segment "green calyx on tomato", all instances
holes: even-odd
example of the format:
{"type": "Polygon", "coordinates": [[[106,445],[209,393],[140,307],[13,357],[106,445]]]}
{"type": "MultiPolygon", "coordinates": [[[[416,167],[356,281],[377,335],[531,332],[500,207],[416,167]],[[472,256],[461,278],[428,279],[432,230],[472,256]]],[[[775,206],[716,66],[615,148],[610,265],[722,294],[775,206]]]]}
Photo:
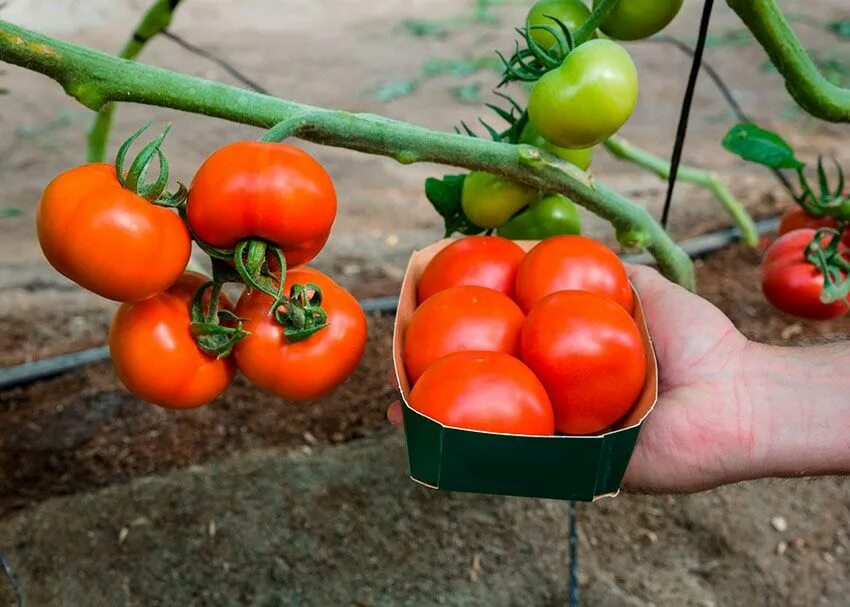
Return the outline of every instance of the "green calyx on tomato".
{"type": "Polygon", "coordinates": [[[512,181],[504,177],[484,172],[473,172],[466,176],[463,185],[461,201],[463,212],[470,221],[479,227],[488,229],[497,228],[507,223],[518,211],[527,206],[538,197],[538,193],[532,189],[512,181]]]}
{"type": "MultiPolygon", "coordinates": [[[[601,23],[599,29],[605,34],[615,39],[628,41],[646,38],[664,29],[677,15],[683,4],[683,0],[619,0],[601,23]]],[[[598,5],[602,0],[594,0],[594,6],[598,5]]]]}
{"type": "Polygon", "coordinates": [[[181,183],[176,193],[170,194],[166,192],[169,174],[169,166],[166,158],[161,148],[162,143],[170,130],[171,125],[167,124],[160,135],[144,146],[134,159],[127,171],[123,169],[130,146],[152,125],[153,119],[147,121],[144,125],[123,142],[116,156],[115,169],[119,183],[126,189],[159,206],[179,208],[185,205],[188,192],[181,183]],[[159,168],[159,173],[156,179],[149,183],[145,183],[145,178],[154,158],[158,158],[159,168]]]}
{"type": "Polygon", "coordinates": [[[555,26],[554,18],[563,23],[570,31],[574,31],[584,23],[590,15],[590,9],[580,0],[539,0],[532,7],[527,16],[526,24],[534,41],[545,49],[550,49],[556,44],[557,40],[553,34],[539,26],[555,26]]]}
{"type": "Polygon", "coordinates": [[[567,198],[558,194],[549,194],[530,204],[528,209],[520,213],[498,229],[498,235],[513,240],[542,240],[553,236],[581,234],[581,222],[578,210],[574,204],[567,198]]]}
{"type": "Polygon", "coordinates": [[[593,155],[593,148],[591,147],[580,149],[570,149],[557,146],[546,140],[537,130],[534,125],[529,122],[522,131],[519,142],[537,147],[573,164],[582,170],[587,171],[591,164],[593,155]]]}
{"type": "Polygon", "coordinates": [[[539,79],[532,89],[528,107],[529,119],[541,136],[555,145],[571,149],[591,147],[603,141],[618,131],[631,116],[638,99],[638,79],[636,67],[629,53],[621,46],[611,40],[592,40],[581,45],[569,53],[561,66],[548,72],[539,79]]]}
{"type": "Polygon", "coordinates": [[[220,306],[223,282],[219,280],[210,280],[198,286],[191,300],[190,313],[190,331],[200,350],[209,355],[214,356],[220,359],[230,355],[235,344],[249,334],[242,328],[242,321],[234,315],[231,308],[224,308],[220,306]]]}

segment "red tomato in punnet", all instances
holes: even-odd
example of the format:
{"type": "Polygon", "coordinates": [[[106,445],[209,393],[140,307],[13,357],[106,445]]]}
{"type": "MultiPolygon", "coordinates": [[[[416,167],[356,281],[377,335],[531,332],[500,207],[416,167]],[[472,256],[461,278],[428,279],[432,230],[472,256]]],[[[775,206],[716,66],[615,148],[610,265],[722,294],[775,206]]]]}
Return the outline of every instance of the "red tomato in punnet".
{"type": "Polygon", "coordinates": [[[518,306],[507,296],[491,289],[475,286],[460,286],[441,291],[426,300],[414,313],[406,329],[403,355],[405,367],[411,384],[415,384],[430,365],[438,359],[451,353],[462,351],[497,351],[512,355],[519,355],[520,333],[525,316],[518,306]]]}
{"type": "Polygon", "coordinates": [[[623,417],[638,399],[645,381],[646,359],[640,332],[635,321],[623,307],[607,297],[582,291],[561,291],[545,297],[533,307],[523,326],[521,350],[522,361],[534,372],[546,389],[553,406],[557,431],[565,434],[582,435],[597,433],[609,427],[623,417]]]}
{"type": "Polygon", "coordinates": [[[363,311],[355,298],[325,275],[311,268],[296,268],[287,272],[284,292],[288,294],[293,284],[316,283],[322,290],[322,306],[327,313],[327,326],[302,341],[291,343],[284,337],[284,329],[269,312],[272,301],[271,297],[257,290],[243,293],[237,305],[236,315],[244,319],[243,328],[251,333],[236,344],[234,354],[240,371],[253,383],[285,399],[299,401],[315,399],[330,392],[349,377],[358,364],[365,350],[367,335],[367,324],[363,311]]]}
{"type": "Polygon", "coordinates": [[[45,189],[38,207],[36,221],[39,243],[46,258],[57,271],[92,292],[115,301],[128,302],[144,300],[164,291],[181,277],[190,257],[191,243],[189,232],[179,216],[172,210],[154,204],[122,186],[112,165],[101,163],[91,163],[64,172],[51,181],[45,189]]]}
{"type": "Polygon", "coordinates": [[[528,252],[518,269],[515,300],[527,314],[538,301],[555,292],[569,290],[581,290],[609,297],[620,305],[631,315],[633,307],[633,295],[624,266],[616,254],[604,245],[587,237],[575,235],[567,235],[545,239],[528,252]]]}
{"type": "Polygon", "coordinates": [[[487,287],[512,297],[514,293],[517,269],[525,255],[523,249],[510,240],[495,236],[470,236],[458,240],[448,245],[433,257],[424,270],[417,286],[418,303],[421,303],[439,291],[456,286],[476,286],[487,287]]]}
{"type": "Polygon", "coordinates": [[[848,302],[843,300],[825,304],[820,299],[824,283],[824,278],[821,272],[805,258],[805,249],[814,238],[816,229],[798,229],[780,236],[766,251],[762,264],[762,290],[766,298],[775,308],[789,315],[815,320],[827,320],[842,316],[848,312],[848,302]]]}
{"type": "Polygon", "coordinates": [[[552,408],[544,388],[531,370],[518,359],[500,352],[457,352],[444,357],[432,364],[413,388],[409,397],[409,404],[415,410],[447,426],[487,432],[527,435],[551,435],[555,432],[552,408]]]}
{"type": "Polygon", "coordinates": [[[336,213],[336,194],[330,177],[321,165],[303,150],[287,144],[244,141],[230,144],[213,153],[200,167],[191,184],[187,205],[188,222],[199,239],[215,247],[229,249],[246,239],[259,238],[281,248],[288,266],[301,265],[315,257],[327,241],[336,213]]]}
{"type": "MultiPolygon", "coordinates": [[[[190,309],[194,293],[209,279],[195,272],[185,272],[167,291],[143,301],[122,304],[113,319],[109,335],[109,345],[112,362],[122,383],[139,398],[164,407],[178,409],[198,407],[217,397],[226,389],[235,374],[236,366],[231,357],[219,358],[207,354],[199,349],[190,331],[190,309]]],[[[232,304],[221,294],[219,308],[232,310],[232,304]]]]}

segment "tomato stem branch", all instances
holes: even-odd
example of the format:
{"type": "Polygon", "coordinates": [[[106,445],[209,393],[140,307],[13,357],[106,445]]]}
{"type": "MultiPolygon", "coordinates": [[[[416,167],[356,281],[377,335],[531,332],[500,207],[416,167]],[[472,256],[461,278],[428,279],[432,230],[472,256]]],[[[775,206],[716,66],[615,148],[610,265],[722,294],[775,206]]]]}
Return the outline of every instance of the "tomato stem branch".
{"type": "Polygon", "coordinates": [[[802,44],[775,0],[726,0],[728,4],[753,34],[764,49],[772,62],[784,79],[787,90],[800,106],[815,117],[832,122],[850,122],[850,89],[834,85],[822,75],[802,44]]]}
{"type": "MultiPolygon", "coordinates": [[[[148,41],[166,29],[170,24],[174,11],[182,0],[157,0],[146,12],[128,40],[120,51],[118,57],[129,60],[135,59],[141,52],[148,41]]],[[[97,113],[87,137],[87,162],[101,162],[105,160],[107,143],[115,107],[111,102],[103,106],[97,113]]]]}
{"type": "Polygon", "coordinates": [[[287,120],[295,120],[291,134],[313,142],[393,158],[402,163],[431,162],[498,174],[542,191],[564,194],[593,213],[611,222],[618,232],[635,231],[644,234],[647,249],[655,258],[663,274],[689,288],[694,289],[693,264],[646,209],[601,184],[588,180],[585,174],[568,163],[530,146],[502,143],[437,131],[371,114],[358,114],[314,107],[110,56],[94,50],[58,40],[0,21],[0,60],[44,74],[60,83],[67,93],[89,108],[99,110],[107,103],[121,101],[171,108],[266,128],[287,120]]]}
{"type": "MultiPolygon", "coordinates": [[[[709,171],[686,165],[680,165],[678,176],[679,181],[689,182],[709,190],[718,200],[741,232],[741,240],[750,247],[757,246],[759,238],[755,222],[743,206],[722,182],[717,175],[709,171]]],[[[664,180],[668,179],[670,171],[670,165],[668,161],[649,152],[618,136],[613,136],[604,143],[606,149],[616,158],[634,163],[652,172],[664,180]]]]}
{"type": "Polygon", "coordinates": [[[594,4],[593,10],[588,18],[573,34],[573,41],[576,46],[586,41],[596,30],[604,19],[613,8],[617,4],[618,0],[602,0],[598,3],[594,4]]]}

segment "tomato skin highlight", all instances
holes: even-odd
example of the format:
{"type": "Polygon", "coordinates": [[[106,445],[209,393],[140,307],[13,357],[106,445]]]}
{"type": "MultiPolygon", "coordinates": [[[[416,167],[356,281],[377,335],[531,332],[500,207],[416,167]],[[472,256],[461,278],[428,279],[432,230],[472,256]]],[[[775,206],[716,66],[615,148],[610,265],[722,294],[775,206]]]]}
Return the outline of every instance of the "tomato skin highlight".
{"type": "Polygon", "coordinates": [[[433,362],[453,352],[466,351],[498,351],[517,357],[519,353],[520,334],[525,317],[519,307],[506,295],[484,287],[470,286],[460,286],[441,291],[428,299],[414,312],[406,331],[403,358],[409,379],[413,385],[433,362]]]}
{"type": "MultiPolygon", "coordinates": [[[[643,39],[649,37],[665,28],[677,15],[681,8],[684,0],[619,0],[600,25],[599,29],[605,34],[615,39],[629,41],[643,39]]],[[[594,0],[594,6],[599,4],[600,0],[594,0]]]]}
{"type": "Polygon", "coordinates": [[[564,434],[583,435],[599,432],[609,427],[623,417],[639,397],[645,381],[646,359],[639,329],[629,313],[607,297],[580,291],[563,291],[551,294],[536,304],[526,319],[522,334],[522,359],[537,376],[545,387],[552,403],[557,430],[564,434]]]}
{"type": "Polygon", "coordinates": [[[244,141],[230,144],[213,153],[199,168],[190,186],[187,207],[188,220],[195,234],[203,241],[215,247],[229,249],[244,240],[252,238],[261,239],[280,247],[289,266],[304,264],[316,256],[328,239],[335,218],[337,205],[336,194],[330,176],[318,162],[301,149],[285,144],[244,141]]]}
{"type": "MultiPolygon", "coordinates": [[[[190,331],[190,308],[194,293],[209,279],[195,272],[185,272],[168,290],[154,297],[138,302],[121,304],[114,318],[109,332],[109,346],[113,364],[119,378],[129,391],[142,399],[165,408],[182,409],[199,407],[219,396],[229,385],[237,368],[231,357],[221,359],[204,353],[198,347],[190,331]]],[[[219,300],[220,308],[233,310],[232,305],[223,294],[219,300]]],[[[208,292],[204,301],[210,301],[208,292]]]]}
{"type": "Polygon", "coordinates": [[[600,39],[586,42],[569,53],[561,66],[548,72],[533,85],[528,106],[529,119],[541,136],[556,146],[567,148],[588,148],[602,142],[616,132],[627,122],[637,103],[639,86],[636,67],[629,53],[614,41],[600,39]]]}
{"type": "Polygon", "coordinates": [[[358,365],[365,350],[367,335],[366,318],[359,304],[350,294],[324,274],[311,268],[296,268],[287,272],[284,291],[288,294],[293,284],[315,283],[323,290],[322,306],[328,314],[328,325],[303,341],[291,343],[286,340],[283,327],[268,313],[272,298],[257,290],[243,293],[236,307],[236,315],[246,319],[242,327],[251,333],[234,346],[234,355],[239,369],[252,383],[287,400],[302,401],[315,399],[329,393],[348,378],[358,365]]]}
{"type": "Polygon", "coordinates": [[[780,311],[793,316],[814,320],[828,320],[845,315],[848,311],[848,302],[843,299],[826,305],[819,300],[824,284],[824,278],[821,272],[805,258],[805,249],[814,238],[816,230],[806,228],[792,231],[780,236],[766,251],[762,264],[762,290],[769,303],[780,311]]]}
{"type": "MultiPolygon", "coordinates": [[[[548,17],[554,17],[560,20],[572,32],[579,28],[587,19],[590,15],[590,9],[580,0],[539,0],[532,7],[527,16],[526,23],[527,27],[546,25],[552,26],[559,30],[557,23],[548,17]]],[[[546,30],[532,29],[530,35],[535,42],[546,49],[552,48],[556,43],[555,37],[546,30]]]]}
{"type": "Polygon", "coordinates": [[[155,205],[121,186],[113,166],[103,163],[91,163],[71,169],[54,178],[45,188],[38,207],[36,221],[38,239],[45,257],[56,270],[88,290],[109,299],[121,302],[132,302],[147,299],[164,291],[180,278],[189,260],[192,240],[186,227],[174,211],[155,205]]]}
{"type": "Polygon", "coordinates": [[[530,205],[528,209],[519,214],[498,230],[498,235],[515,240],[543,240],[551,237],[563,235],[576,235],[581,233],[581,221],[579,213],[575,205],[566,197],[556,194],[551,194],[540,199],[530,205]]]}
{"type": "Polygon", "coordinates": [[[554,421],[551,404],[544,388],[531,370],[518,359],[500,352],[458,352],[444,357],[432,364],[413,388],[408,400],[413,409],[447,426],[487,432],[527,435],[553,435],[554,421]]]}
{"type": "Polygon", "coordinates": [[[537,244],[526,256],[518,270],[515,300],[527,314],[537,302],[554,292],[566,290],[578,290],[587,291],[611,298],[631,314],[634,304],[632,291],[625,268],[615,253],[601,243],[583,236],[567,235],[547,239],[537,244]]]}
{"type": "Polygon", "coordinates": [[[513,297],[515,289],[517,269],[525,256],[523,249],[508,239],[495,236],[470,236],[458,240],[445,247],[433,257],[424,270],[417,286],[417,297],[420,304],[439,291],[456,286],[476,286],[487,287],[513,297]]]}

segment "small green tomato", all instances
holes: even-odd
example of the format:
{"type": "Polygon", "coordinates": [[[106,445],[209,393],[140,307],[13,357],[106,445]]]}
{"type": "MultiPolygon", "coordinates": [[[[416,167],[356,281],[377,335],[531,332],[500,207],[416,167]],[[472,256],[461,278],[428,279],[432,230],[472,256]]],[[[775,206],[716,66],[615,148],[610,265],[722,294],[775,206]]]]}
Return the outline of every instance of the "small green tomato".
{"type": "Polygon", "coordinates": [[[461,200],[463,211],[472,223],[484,229],[498,228],[506,223],[520,210],[535,200],[538,196],[538,192],[503,177],[484,172],[473,172],[468,175],[464,181],[461,200]]]}
{"type": "Polygon", "coordinates": [[[573,149],[590,147],[603,141],[618,131],[631,116],[638,99],[638,79],[636,67],[629,53],[614,41],[597,39],[584,43],[568,54],[561,66],[545,74],[532,88],[528,109],[530,121],[545,139],[558,146],[573,149]]]}

